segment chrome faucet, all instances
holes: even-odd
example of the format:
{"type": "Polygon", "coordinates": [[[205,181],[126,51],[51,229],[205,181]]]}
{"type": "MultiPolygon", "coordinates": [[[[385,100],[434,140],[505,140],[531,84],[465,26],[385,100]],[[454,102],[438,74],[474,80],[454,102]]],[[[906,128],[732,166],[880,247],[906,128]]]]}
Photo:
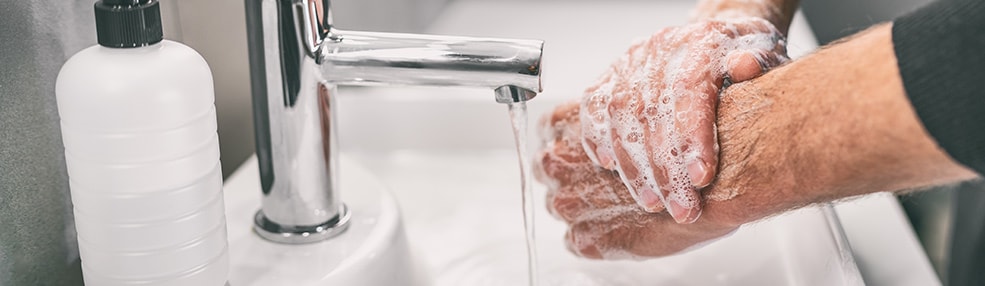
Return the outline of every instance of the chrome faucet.
{"type": "Polygon", "coordinates": [[[338,235],[346,229],[350,214],[340,199],[338,184],[338,138],[335,110],[336,85],[368,85],[381,84],[483,87],[493,89],[495,100],[501,104],[531,100],[541,89],[540,81],[542,41],[343,31],[331,26],[330,0],[246,0],[249,55],[256,145],[263,197],[261,210],[256,213],[254,229],[261,237],[274,242],[292,244],[317,242],[338,235]]]}

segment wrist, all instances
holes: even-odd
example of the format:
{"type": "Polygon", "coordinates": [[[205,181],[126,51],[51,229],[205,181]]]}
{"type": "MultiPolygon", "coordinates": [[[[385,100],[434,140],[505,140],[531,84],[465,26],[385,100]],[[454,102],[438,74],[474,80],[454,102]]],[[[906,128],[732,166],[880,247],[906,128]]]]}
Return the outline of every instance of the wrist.
{"type": "Polygon", "coordinates": [[[750,81],[733,85],[722,93],[717,120],[721,150],[721,170],[716,181],[706,194],[732,194],[733,199],[720,202],[708,202],[704,217],[714,218],[730,224],[741,224],[757,220],[773,214],[811,204],[881,191],[897,191],[950,183],[974,177],[974,173],[955,163],[936,144],[923,128],[907,98],[897,69],[889,25],[880,25],[750,81]]]}
{"type": "Polygon", "coordinates": [[[805,185],[817,186],[819,182],[806,182],[814,178],[799,173],[794,163],[797,152],[797,144],[789,144],[795,133],[790,130],[798,119],[789,107],[785,107],[774,88],[775,77],[765,77],[734,85],[723,92],[719,106],[717,123],[720,148],[720,171],[716,181],[705,192],[706,196],[719,197],[715,200],[708,200],[702,219],[715,220],[726,226],[737,226],[758,220],[773,214],[809,204],[815,199],[800,186],[805,185]]]}
{"type": "Polygon", "coordinates": [[[722,202],[720,209],[727,223],[740,224],[751,222],[773,214],[811,204],[880,190],[872,186],[884,185],[885,179],[872,173],[888,169],[893,160],[865,158],[880,149],[883,142],[871,139],[873,126],[866,126],[886,103],[872,101],[886,94],[903,92],[888,90],[869,90],[855,84],[862,82],[874,82],[880,87],[894,85],[887,77],[865,79],[874,74],[893,74],[875,67],[885,68],[895,62],[884,63],[886,55],[871,46],[872,37],[862,34],[849,40],[823,49],[816,53],[772,71],[757,79],[734,85],[722,93],[718,113],[718,131],[720,145],[721,171],[709,194],[728,193],[736,198],[722,202]]]}

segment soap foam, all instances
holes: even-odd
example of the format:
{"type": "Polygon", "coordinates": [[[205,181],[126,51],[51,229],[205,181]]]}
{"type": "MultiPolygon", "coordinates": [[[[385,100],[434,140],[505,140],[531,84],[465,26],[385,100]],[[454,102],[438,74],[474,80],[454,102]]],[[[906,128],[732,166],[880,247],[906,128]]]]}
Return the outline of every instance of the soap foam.
{"type": "MultiPolygon", "coordinates": [[[[573,226],[579,225],[569,236],[567,242],[570,248],[577,253],[581,249],[591,246],[597,247],[600,255],[605,259],[643,259],[609,240],[616,239],[612,232],[619,230],[624,231],[639,230],[651,220],[660,219],[663,214],[647,213],[638,206],[617,172],[595,166],[591,161],[585,149],[581,147],[583,131],[581,121],[584,117],[577,102],[559,106],[553,114],[541,120],[539,126],[539,134],[543,135],[542,147],[536,158],[534,169],[539,180],[548,186],[547,199],[549,213],[573,226]],[[599,225],[591,228],[587,225],[599,225]]],[[[717,191],[705,194],[705,199],[713,201],[726,200],[738,194],[733,189],[721,192],[717,191]]]]}
{"type": "Polygon", "coordinates": [[[747,18],[728,22],[712,21],[661,31],[647,39],[639,40],[608,71],[595,86],[589,88],[581,104],[583,128],[582,144],[592,162],[607,169],[616,170],[638,204],[646,207],[640,192],[651,191],[666,204],[671,200],[688,209],[699,206],[700,202],[687,169],[688,164],[697,161],[702,151],[711,148],[717,150],[717,142],[711,142],[711,147],[698,140],[699,128],[714,128],[714,118],[709,118],[708,111],[713,109],[730,63],[727,59],[731,53],[748,53],[753,55],[763,67],[774,66],[786,60],[783,37],[772,25],[761,19],[747,18]]]}
{"type": "MultiPolygon", "coordinates": [[[[700,33],[684,28],[680,31],[663,31],[638,42],[591,87],[581,102],[561,106],[540,125],[545,144],[537,160],[538,178],[548,184],[548,206],[552,214],[571,225],[567,242],[574,252],[595,248],[604,259],[641,259],[614,238],[623,241],[633,234],[624,232],[643,231],[642,226],[660,217],[640,209],[642,191],[652,191],[662,200],[671,200],[687,208],[700,205],[702,199],[692,185],[687,168],[688,163],[697,161],[703,150],[718,150],[717,140],[702,143],[697,136],[706,131],[715,136],[714,113],[706,112],[715,108],[718,93],[726,81],[722,76],[735,64],[729,61],[734,53],[752,54],[764,69],[786,61],[783,36],[760,18],[730,23],[704,23],[693,29],[711,29],[718,33],[700,33]],[[666,49],[663,43],[681,43],[674,49],[666,49]],[[628,177],[624,170],[638,170],[628,177]]],[[[740,194],[740,190],[728,189],[704,194],[704,200],[728,200],[740,194]]],[[[649,211],[662,211],[664,206],[659,205],[649,211]]]]}

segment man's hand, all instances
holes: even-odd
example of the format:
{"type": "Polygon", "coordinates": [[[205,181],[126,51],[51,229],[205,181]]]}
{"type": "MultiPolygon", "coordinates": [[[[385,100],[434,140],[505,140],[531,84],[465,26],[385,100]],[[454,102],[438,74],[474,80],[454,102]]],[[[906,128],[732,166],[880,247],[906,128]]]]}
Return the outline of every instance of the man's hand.
{"type": "Polygon", "coordinates": [[[692,223],[701,215],[701,199],[697,189],[712,183],[718,164],[718,150],[715,127],[715,115],[719,91],[729,84],[751,79],[787,60],[783,34],[765,19],[751,17],[725,20],[711,20],[663,30],[630,48],[626,55],[612,66],[595,86],[588,89],[580,107],[583,137],[582,144],[592,162],[606,169],[617,171],[635,202],[649,212],[667,210],[678,223],[692,223]]]}
{"type": "Polygon", "coordinates": [[[881,191],[897,192],[976,178],[977,174],[951,160],[926,132],[906,97],[896,64],[890,25],[880,25],[753,80],[730,87],[723,93],[717,115],[718,135],[721,140],[721,171],[713,184],[701,191],[705,202],[702,218],[691,224],[678,224],[665,213],[648,213],[636,206],[613,171],[594,166],[578,143],[582,135],[580,109],[571,104],[559,107],[542,125],[542,137],[547,141],[535,160],[538,179],[548,185],[548,207],[554,215],[568,223],[567,243],[575,253],[592,258],[633,258],[669,255],[727,234],[742,224],[806,205],[881,191]]]}
{"type": "Polygon", "coordinates": [[[737,226],[705,219],[693,224],[677,224],[667,213],[651,213],[643,211],[635,202],[616,172],[598,167],[591,162],[580,143],[581,133],[578,103],[574,102],[559,107],[541,122],[540,127],[544,147],[535,158],[535,174],[538,180],[548,185],[547,203],[549,212],[570,225],[566,238],[567,247],[573,252],[585,257],[597,259],[621,259],[660,256],[675,253],[696,243],[724,235],[734,230],[737,226]]]}

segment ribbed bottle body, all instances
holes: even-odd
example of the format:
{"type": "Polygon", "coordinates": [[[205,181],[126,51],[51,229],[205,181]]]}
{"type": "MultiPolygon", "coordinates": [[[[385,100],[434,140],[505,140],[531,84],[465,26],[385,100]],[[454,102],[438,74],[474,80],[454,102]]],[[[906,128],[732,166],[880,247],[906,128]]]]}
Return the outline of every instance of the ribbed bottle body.
{"type": "Polygon", "coordinates": [[[56,83],[56,93],[85,282],[89,285],[225,285],[229,266],[212,78],[205,60],[192,49],[179,43],[166,41],[151,46],[124,49],[95,46],[79,52],[64,65],[56,83]]]}

